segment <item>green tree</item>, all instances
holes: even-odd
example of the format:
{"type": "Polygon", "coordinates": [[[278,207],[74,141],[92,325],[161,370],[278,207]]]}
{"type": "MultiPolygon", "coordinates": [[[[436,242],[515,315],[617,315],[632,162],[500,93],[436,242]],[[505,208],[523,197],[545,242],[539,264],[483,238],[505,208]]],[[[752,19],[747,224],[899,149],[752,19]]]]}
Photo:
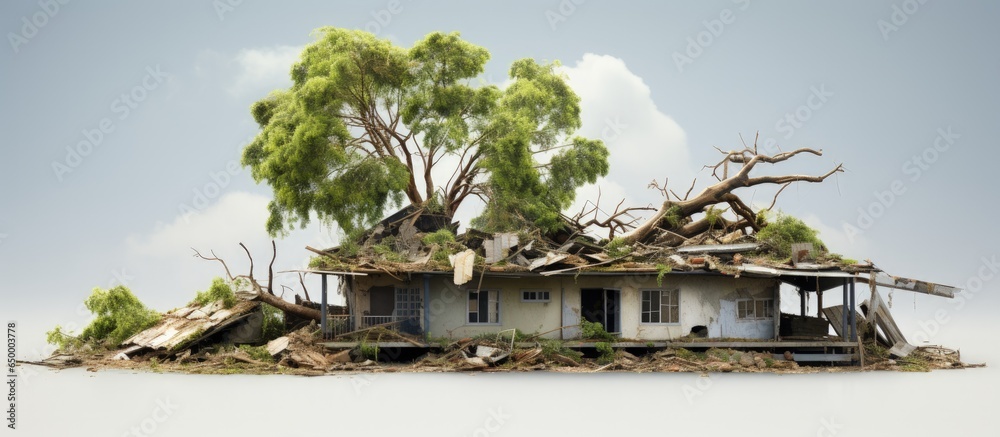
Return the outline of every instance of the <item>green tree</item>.
{"type": "Polygon", "coordinates": [[[94,288],[93,292],[84,302],[87,309],[97,317],[75,338],[62,331],[61,327],[56,326],[54,330],[47,333],[47,341],[62,348],[83,342],[93,342],[104,343],[109,346],[117,346],[133,335],[152,326],[160,320],[160,314],[146,307],[127,287],[120,285],[110,289],[94,288]]]}
{"type": "Polygon", "coordinates": [[[573,136],[581,125],[579,99],[557,69],[558,63],[542,64],[530,59],[516,60],[509,69],[510,83],[504,90],[492,85],[473,86],[471,82],[482,74],[490,52],[461,39],[458,34],[431,33],[407,49],[363,31],[327,27],[316,30],[317,41],[306,47],[291,70],[292,88],[276,91],[253,104],[250,111],[262,130],[244,150],[242,161],[257,181],[266,181],[274,191],[267,228],[272,235],[309,222],[311,212],[324,221],[338,223],[347,233],[380,220],[386,207],[404,203],[436,209],[452,217],[464,200],[473,195],[489,203],[479,223],[496,230],[531,223],[548,230],[558,226],[558,213],[573,201],[576,188],[608,172],[608,152],[601,141],[573,136]],[[451,178],[442,184],[432,176],[435,165],[446,165],[451,178]],[[509,217],[521,218],[523,223],[513,223],[509,217]]]}

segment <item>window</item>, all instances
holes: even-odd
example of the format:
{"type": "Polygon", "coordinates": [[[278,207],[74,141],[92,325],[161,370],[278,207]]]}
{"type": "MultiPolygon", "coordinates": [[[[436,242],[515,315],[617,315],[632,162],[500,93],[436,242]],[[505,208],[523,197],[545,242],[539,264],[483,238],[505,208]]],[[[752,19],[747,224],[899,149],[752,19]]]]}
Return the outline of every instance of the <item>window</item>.
{"type": "Polygon", "coordinates": [[[522,290],[522,294],[521,299],[524,302],[550,302],[550,291],[546,290],[522,290]]]}
{"type": "Polygon", "coordinates": [[[679,290],[642,290],[642,306],[641,323],[659,323],[672,324],[679,323],[679,290]]]}
{"type": "Polygon", "coordinates": [[[769,319],[773,318],[774,298],[765,298],[763,299],[743,299],[737,301],[737,318],[743,320],[752,320],[769,319]]]}
{"type": "Polygon", "coordinates": [[[408,318],[414,318],[419,317],[422,302],[421,289],[417,288],[395,288],[395,315],[408,318]]]}
{"type": "Polygon", "coordinates": [[[468,323],[473,324],[499,324],[499,290],[482,290],[478,291],[469,291],[468,323]]]}

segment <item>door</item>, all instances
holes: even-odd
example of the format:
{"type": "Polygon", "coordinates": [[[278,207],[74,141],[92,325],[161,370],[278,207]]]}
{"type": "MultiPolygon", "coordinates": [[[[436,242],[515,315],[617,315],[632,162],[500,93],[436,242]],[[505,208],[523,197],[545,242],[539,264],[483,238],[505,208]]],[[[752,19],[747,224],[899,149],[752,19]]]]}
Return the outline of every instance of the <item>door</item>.
{"type": "Polygon", "coordinates": [[[601,323],[606,331],[612,333],[621,333],[620,318],[620,290],[599,288],[601,289],[581,289],[581,315],[583,319],[592,322],[601,323]]]}
{"type": "Polygon", "coordinates": [[[395,307],[394,296],[394,287],[388,286],[384,286],[382,287],[372,287],[369,291],[369,316],[391,316],[395,307]]]}
{"type": "Polygon", "coordinates": [[[395,288],[395,310],[394,315],[400,323],[399,328],[402,332],[417,335],[422,334],[420,317],[422,312],[422,290],[419,288],[395,288]]]}

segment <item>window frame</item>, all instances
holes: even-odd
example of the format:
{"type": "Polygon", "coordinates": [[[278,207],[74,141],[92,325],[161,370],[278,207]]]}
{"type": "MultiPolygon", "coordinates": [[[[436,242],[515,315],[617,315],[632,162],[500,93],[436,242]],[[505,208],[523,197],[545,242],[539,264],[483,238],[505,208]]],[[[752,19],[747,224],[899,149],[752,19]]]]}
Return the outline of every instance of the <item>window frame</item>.
{"type": "Polygon", "coordinates": [[[484,289],[478,290],[470,289],[467,294],[465,324],[479,326],[500,326],[502,321],[500,289],[484,289]],[[481,307],[479,302],[483,293],[487,293],[487,319],[489,319],[489,306],[491,302],[495,303],[496,322],[481,322],[479,316],[481,307]],[[472,311],[471,304],[474,293],[476,296],[477,306],[476,311],[472,311]],[[477,322],[471,322],[472,313],[476,313],[477,322]],[[495,300],[489,300],[493,296],[495,300]]]}
{"type": "Polygon", "coordinates": [[[394,302],[393,317],[404,317],[414,319],[422,317],[423,301],[422,289],[416,287],[404,287],[396,286],[394,292],[394,302]]]}
{"type": "Polygon", "coordinates": [[[546,303],[551,302],[551,289],[520,289],[520,298],[521,302],[530,303],[546,303]],[[525,297],[530,293],[532,293],[536,296],[533,298],[529,298],[525,297]],[[544,298],[541,297],[544,292],[544,298]]]}
{"type": "Polygon", "coordinates": [[[747,298],[737,299],[736,304],[736,320],[744,322],[765,321],[774,319],[774,307],[775,299],[772,297],[764,297],[762,298],[747,298]],[[758,302],[762,303],[761,307],[765,315],[761,316],[757,314],[757,310],[758,302]],[[751,310],[752,310],[753,317],[748,317],[751,310]],[[741,309],[741,305],[746,306],[741,309]],[[750,303],[747,307],[747,303],[750,303]]]}
{"type": "Polygon", "coordinates": [[[677,326],[681,324],[681,292],[679,288],[668,289],[658,288],[640,290],[640,324],[647,325],[654,325],[677,326]],[[669,321],[664,321],[665,318],[664,311],[668,319],[671,313],[670,308],[676,308],[677,320],[669,321]],[[655,311],[652,308],[652,293],[659,293],[657,297],[658,307],[655,311]],[[664,295],[673,299],[668,299],[668,303],[664,303],[664,295]],[[653,314],[656,314],[656,321],[653,321],[653,314]],[[649,306],[647,311],[647,301],[649,306]]]}

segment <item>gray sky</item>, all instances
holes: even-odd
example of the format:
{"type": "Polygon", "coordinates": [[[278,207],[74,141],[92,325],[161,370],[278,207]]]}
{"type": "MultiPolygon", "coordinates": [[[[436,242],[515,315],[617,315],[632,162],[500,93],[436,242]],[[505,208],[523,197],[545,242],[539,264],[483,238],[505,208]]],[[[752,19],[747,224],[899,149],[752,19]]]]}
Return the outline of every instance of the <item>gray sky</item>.
{"type": "MultiPolygon", "coordinates": [[[[407,46],[431,31],[455,31],[492,52],[483,82],[502,83],[513,59],[559,60],[583,101],[584,134],[604,138],[612,151],[612,173],[600,185],[606,199],[624,197],[637,204],[657,201],[647,182],[670,177],[670,187],[683,192],[704,165],[719,159],[713,146],[731,150],[760,132],[760,146],[824,149],[824,157],[804,157],[765,172],[820,174],[843,162],[848,171],[821,185],[800,184],[785,191],[778,206],[817,227],[831,249],[853,258],[870,258],[890,273],[976,289],[957,301],[894,292],[895,311],[908,334],[926,333],[931,342],[961,347],[967,356],[1000,356],[996,348],[980,342],[999,302],[991,259],[997,256],[996,205],[991,203],[1000,110],[998,4],[991,2],[765,2],[761,1],[677,2],[434,2],[412,1],[267,3],[247,0],[235,6],[222,2],[72,2],[43,7],[36,2],[2,2],[0,24],[8,44],[0,49],[3,153],[0,163],[0,272],[4,300],[2,318],[20,321],[24,344],[41,348],[42,333],[56,324],[80,326],[88,319],[77,310],[91,288],[125,281],[142,300],[161,311],[180,305],[222,273],[218,265],[192,258],[189,247],[216,251],[241,272],[246,265],[238,242],[247,242],[261,266],[271,257],[264,222],[270,187],[256,185],[238,162],[240,149],[256,131],[247,106],[273,89],[288,85],[287,69],[315,27],[328,26],[363,28],[407,46]]],[[[280,241],[278,267],[300,267],[310,255],[302,247],[332,245],[336,232],[313,225],[280,241]]],[[[743,192],[757,203],[769,203],[773,191],[743,192]]],[[[597,188],[587,187],[580,195],[594,197],[597,188]]]]}

